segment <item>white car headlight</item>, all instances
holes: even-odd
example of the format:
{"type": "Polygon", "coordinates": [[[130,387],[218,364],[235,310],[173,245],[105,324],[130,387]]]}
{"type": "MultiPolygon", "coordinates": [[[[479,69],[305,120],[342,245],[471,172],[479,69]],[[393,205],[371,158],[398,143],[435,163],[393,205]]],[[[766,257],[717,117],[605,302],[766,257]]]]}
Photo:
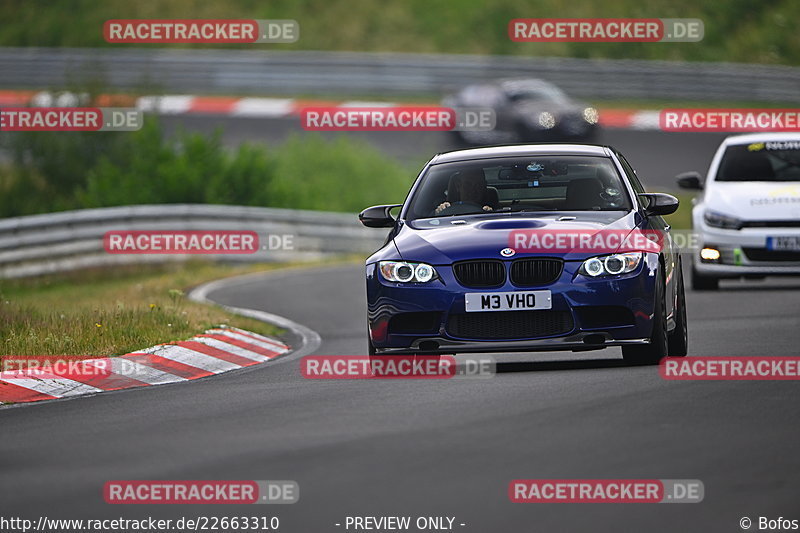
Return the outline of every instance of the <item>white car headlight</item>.
{"type": "Polygon", "coordinates": [[[633,271],[637,268],[641,261],[643,256],[642,252],[631,252],[593,257],[586,260],[579,269],[579,273],[591,277],[596,277],[608,275],[616,275],[628,273],[633,271]]]}
{"type": "Polygon", "coordinates": [[[545,111],[540,113],[538,117],[538,122],[540,126],[546,129],[551,129],[555,126],[556,122],[555,117],[552,113],[545,111]]]}
{"type": "Polygon", "coordinates": [[[709,226],[726,229],[732,229],[737,230],[741,229],[742,221],[734,217],[710,210],[704,213],[704,220],[709,226]]]}
{"type": "Polygon", "coordinates": [[[432,266],[424,263],[420,263],[400,261],[379,261],[379,270],[383,278],[388,281],[405,283],[412,282],[425,283],[437,278],[438,274],[432,266]]]}
{"type": "Polygon", "coordinates": [[[588,107],[583,110],[583,117],[586,123],[594,125],[598,123],[599,119],[599,114],[598,110],[592,107],[588,107]]]}

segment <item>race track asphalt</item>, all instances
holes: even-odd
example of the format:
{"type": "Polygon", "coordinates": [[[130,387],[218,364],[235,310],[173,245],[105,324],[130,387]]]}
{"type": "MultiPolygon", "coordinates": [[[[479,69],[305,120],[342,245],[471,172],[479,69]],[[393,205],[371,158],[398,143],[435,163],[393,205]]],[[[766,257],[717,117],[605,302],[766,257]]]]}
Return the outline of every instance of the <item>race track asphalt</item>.
{"type": "MultiPolygon", "coordinates": [[[[385,381],[309,381],[301,377],[296,356],[245,371],[193,382],[1,410],[0,480],[2,515],[67,518],[275,514],[281,518],[281,532],[344,531],[335,525],[350,515],[456,516],[457,531],[736,531],[741,516],[791,517],[798,513],[800,459],[798,453],[797,383],[785,382],[679,382],[662,380],[654,367],[624,367],[617,348],[593,352],[498,355],[498,375],[485,380],[385,381]],[[300,483],[300,502],[284,506],[115,506],[104,504],[101,491],[105,481],[119,479],[290,479],[300,483]],[[509,481],[520,478],[555,479],[631,478],[698,479],[705,484],[705,501],[695,504],[511,504],[506,493],[509,481]]],[[[209,293],[219,303],[278,312],[319,332],[323,341],[316,354],[364,354],[364,288],[360,264],[272,273],[209,293]]],[[[719,293],[688,293],[691,355],[797,355],[798,281],[781,280],[760,282],[725,282],[719,293]]]]}
{"type": "MultiPolygon", "coordinates": [[[[309,381],[300,376],[298,357],[198,381],[0,410],[0,517],[115,518],[278,515],[283,533],[342,532],[345,516],[455,516],[457,531],[481,532],[714,532],[739,531],[740,517],[800,518],[800,468],[797,382],[682,382],[662,380],[655,367],[628,367],[621,363],[619,348],[593,352],[498,355],[498,375],[484,380],[386,381],[309,381]],[[227,479],[296,480],[300,486],[300,501],[293,505],[255,506],[112,506],[102,500],[104,482],[130,479],[227,479]],[[510,480],[517,479],[701,479],[706,497],[700,504],[511,504],[506,493],[510,480]]],[[[282,271],[234,283],[209,294],[215,302],[277,313],[317,331],[323,340],[315,354],[357,355],[366,353],[363,265],[282,271]]],[[[800,355],[800,280],[725,282],[717,293],[688,293],[690,356],[800,355]]],[[[612,130],[601,137],[627,155],[651,190],[674,189],[673,174],[685,170],[705,170],[721,136],[612,130]]],[[[244,141],[274,144],[297,130],[297,121],[184,117],[164,119],[168,126],[206,132],[224,125],[223,141],[232,146],[244,141]]],[[[420,164],[434,152],[455,148],[441,133],[356,135],[400,160],[420,164]]]]}

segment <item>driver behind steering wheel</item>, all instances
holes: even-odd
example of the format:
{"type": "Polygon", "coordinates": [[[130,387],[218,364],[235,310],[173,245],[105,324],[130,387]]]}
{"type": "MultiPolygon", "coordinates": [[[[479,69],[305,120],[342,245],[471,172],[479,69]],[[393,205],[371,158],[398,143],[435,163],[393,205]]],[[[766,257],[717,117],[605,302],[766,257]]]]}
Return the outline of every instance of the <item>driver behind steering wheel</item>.
{"type": "Polygon", "coordinates": [[[446,214],[465,214],[471,212],[470,207],[475,207],[472,211],[480,209],[484,211],[493,211],[492,207],[488,205],[482,205],[486,196],[487,186],[485,176],[482,169],[478,168],[472,168],[461,171],[452,177],[448,189],[448,197],[450,201],[446,201],[437,206],[434,212],[435,215],[446,214]],[[456,206],[464,206],[461,210],[456,206]]]}

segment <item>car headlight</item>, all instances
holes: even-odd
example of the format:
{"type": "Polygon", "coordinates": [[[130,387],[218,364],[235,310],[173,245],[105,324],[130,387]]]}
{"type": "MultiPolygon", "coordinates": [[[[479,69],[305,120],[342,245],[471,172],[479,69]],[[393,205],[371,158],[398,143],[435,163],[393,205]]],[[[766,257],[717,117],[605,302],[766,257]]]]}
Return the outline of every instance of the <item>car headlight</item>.
{"type": "Polygon", "coordinates": [[[545,111],[540,113],[538,117],[538,122],[540,126],[546,129],[552,129],[555,125],[556,121],[555,120],[555,116],[549,112],[545,111]]]}
{"type": "Polygon", "coordinates": [[[425,263],[420,263],[400,261],[379,261],[379,270],[383,278],[388,281],[406,283],[410,282],[425,283],[437,278],[438,275],[434,267],[425,263]]]}
{"type": "Polygon", "coordinates": [[[586,122],[590,124],[597,124],[599,120],[599,114],[598,110],[592,107],[588,107],[583,110],[583,117],[586,122]]]}
{"type": "Polygon", "coordinates": [[[739,230],[742,226],[742,221],[734,217],[713,211],[706,211],[704,214],[704,221],[710,226],[719,228],[739,230]]]}
{"type": "Polygon", "coordinates": [[[625,274],[633,271],[637,268],[641,261],[643,256],[642,252],[631,252],[593,257],[584,261],[579,270],[579,273],[591,277],[625,274]]]}

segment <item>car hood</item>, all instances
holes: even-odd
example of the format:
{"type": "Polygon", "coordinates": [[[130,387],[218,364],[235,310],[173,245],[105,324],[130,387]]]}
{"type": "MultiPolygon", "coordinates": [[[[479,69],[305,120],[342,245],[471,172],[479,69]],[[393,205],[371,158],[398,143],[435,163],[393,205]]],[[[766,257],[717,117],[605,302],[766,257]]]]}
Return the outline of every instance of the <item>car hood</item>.
{"type": "Polygon", "coordinates": [[[775,220],[800,219],[800,182],[754,182],[714,182],[707,192],[704,200],[705,208],[744,220],[775,220]]]}
{"type": "MultiPolygon", "coordinates": [[[[508,259],[499,253],[510,246],[511,233],[516,230],[538,229],[549,230],[574,230],[595,233],[605,230],[621,230],[626,233],[633,230],[641,219],[637,213],[585,211],[581,212],[539,214],[528,216],[518,214],[482,216],[429,218],[416,220],[404,225],[394,239],[394,243],[403,260],[428,262],[437,266],[468,259],[508,259]]],[[[599,253],[583,252],[539,254],[562,257],[568,260],[581,260],[599,253]]],[[[521,251],[512,257],[516,258],[538,255],[521,251]]]]}

